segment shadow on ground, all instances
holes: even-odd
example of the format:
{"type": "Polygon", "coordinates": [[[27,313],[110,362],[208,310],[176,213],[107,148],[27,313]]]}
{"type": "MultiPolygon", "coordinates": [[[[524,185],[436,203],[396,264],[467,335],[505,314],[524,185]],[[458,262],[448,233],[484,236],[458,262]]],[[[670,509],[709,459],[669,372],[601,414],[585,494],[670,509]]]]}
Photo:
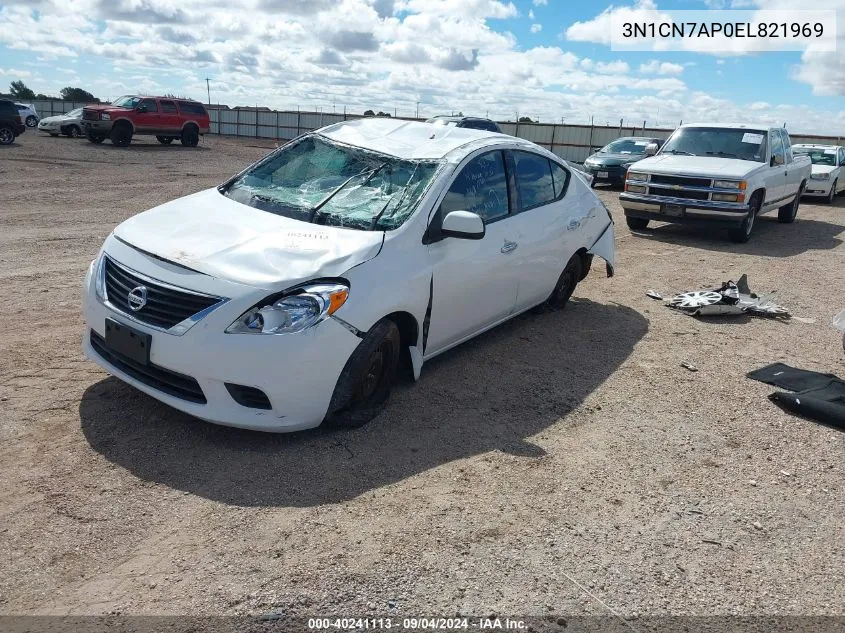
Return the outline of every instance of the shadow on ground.
{"type": "Polygon", "coordinates": [[[386,410],[365,428],[349,432],[319,430],[290,435],[270,435],[215,426],[176,411],[111,377],[87,388],[80,403],[81,428],[92,449],[140,478],[221,502],[245,506],[310,506],[343,501],[449,462],[497,449],[527,458],[543,456],[544,450],[526,440],[573,411],[622,364],[649,329],[647,319],[629,307],[576,300],[564,311],[543,315],[523,315],[427,363],[418,384],[401,384],[394,392],[386,410]]]}
{"type": "Polygon", "coordinates": [[[839,246],[844,240],[839,237],[845,230],[842,225],[819,220],[801,219],[800,210],[798,218],[793,224],[782,224],[777,221],[776,215],[764,214],[757,217],[749,243],[740,244],[729,242],[726,230],[699,225],[664,224],[654,223],[643,231],[631,231],[634,236],[662,242],[702,248],[713,251],[773,257],[790,257],[812,250],[830,250],[839,246]]]}

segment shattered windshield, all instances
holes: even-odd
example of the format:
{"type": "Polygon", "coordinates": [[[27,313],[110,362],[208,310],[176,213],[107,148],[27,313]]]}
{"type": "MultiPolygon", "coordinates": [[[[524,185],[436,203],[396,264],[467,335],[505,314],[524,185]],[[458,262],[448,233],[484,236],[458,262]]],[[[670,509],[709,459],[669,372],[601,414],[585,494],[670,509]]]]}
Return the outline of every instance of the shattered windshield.
{"type": "Polygon", "coordinates": [[[698,156],[709,156],[740,159],[765,163],[767,154],[767,131],[730,128],[695,127],[678,129],[663,146],[661,154],[674,154],[698,156]]]}
{"type": "Polygon", "coordinates": [[[239,177],[221,191],[227,196],[238,202],[272,213],[311,223],[345,227],[363,230],[390,230],[398,227],[412,214],[440,166],[439,162],[405,160],[334,143],[318,135],[309,135],[274,153],[239,177]]]}
{"type": "Polygon", "coordinates": [[[837,165],[837,152],[835,149],[817,148],[802,148],[798,149],[793,146],[793,153],[796,155],[809,155],[812,164],[820,165],[835,166],[837,165]]]}
{"type": "Polygon", "coordinates": [[[654,141],[648,139],[619,139],[610,143],[600,150],[600,153],[627,154],[644,154],[647,146],[654,141]]]}
{"type": "Polygon", "coordinates": [[[124,96],[116,99],[111,105],[127,108],[134,108],[141,99],[138,97],[128,96],[124,96]]]}

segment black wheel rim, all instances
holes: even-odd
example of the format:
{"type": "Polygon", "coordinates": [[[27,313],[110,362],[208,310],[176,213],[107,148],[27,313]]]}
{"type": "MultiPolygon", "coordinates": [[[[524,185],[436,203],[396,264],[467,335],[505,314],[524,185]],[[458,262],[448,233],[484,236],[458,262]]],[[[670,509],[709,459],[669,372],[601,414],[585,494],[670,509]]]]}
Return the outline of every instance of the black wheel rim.
{"type": "Polygon", "coordinates": [[[362,377],[359,388],[359,396],[362,401],[368,399],[374,395],[382,383],[384,377],[386,356],[389,352],[387,343],[382,343],[371,355],[368,360],[367,367],[362,377]]]}
{"type": "Polygon", "coordinates": [[[4,144],[8,144],[12,142],[13,136],[12,132],[8,128],[4,128],[0,130],[0,143],[4,144]]]}

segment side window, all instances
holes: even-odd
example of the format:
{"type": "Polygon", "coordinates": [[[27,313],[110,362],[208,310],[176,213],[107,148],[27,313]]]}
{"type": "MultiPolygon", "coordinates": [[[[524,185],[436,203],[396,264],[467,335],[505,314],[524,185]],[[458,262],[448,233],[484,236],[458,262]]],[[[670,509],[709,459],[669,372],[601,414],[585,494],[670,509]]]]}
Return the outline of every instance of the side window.
{"type": "Polygon", "coordinates": [[[785,161],[785,154],[782,139],[779,131],[775,130],[771,132],[772,152],[772,156],[775,160],[776,165],[780,164],[781,166],[785,161]]]}
{"type": "Polygon", "coordinates": [[[563,197],[567,190],[571,175],[569,171],[554,162],[552,164],[552,171],[553,183],[555,194],[555,199],[559,199],[563,197]]]}
{"type": "Polygon", "coordinates": [[[160,103],[162,113],[169,114],[173,113],[177,113],[177,109],[175,103],[172,101],[168,101],[162,100],[160,103]]]}
{"type": "Polygon", "coordinates": [[[550,164],[548,158],[528,152],[513,151],[515,166],[515,172],[517,185],[520,195],[522,209],[526,210],[552,202],[556,199],[550,164]]]}
{"type": "Polygon", "coordinates": [[[509,215],[509,202],[507,180],[503,156],[501,151],[494,151],[474,158],[462,169],[450,187],[440,206],[440,215],[441,221],[449,212],[461,210],[477,213],[486,223],[509,215]]]}
{"type": "Polygon", "coordinates": [[[839,166],[841,166],[845,165],[845,148],[840,148],[839,151],[839,163],[838,161],[839,166]]]}
{"type": "Polygon", "coordinates": [[[155,99],[143,99],[139,101],[138,106],[139,109],[145,105],[148,113],[154,113],[158,112],[157,105],[155,99]]]}
{"type": "Polygon", "coordinates": [[[785,129],[781,129],[780,132],[782,138],[784,149],[785,161],[788,163],[792,162],[793,157],[791,147],[791,142],[788,134],[785,129]]]}
{"type": "Polygon", "coordinates": [[[201,103],[195,102],[178,102],[179,109],[182,113],[189,114],[193,114],[204,115],[207,113],[201,103]]]}

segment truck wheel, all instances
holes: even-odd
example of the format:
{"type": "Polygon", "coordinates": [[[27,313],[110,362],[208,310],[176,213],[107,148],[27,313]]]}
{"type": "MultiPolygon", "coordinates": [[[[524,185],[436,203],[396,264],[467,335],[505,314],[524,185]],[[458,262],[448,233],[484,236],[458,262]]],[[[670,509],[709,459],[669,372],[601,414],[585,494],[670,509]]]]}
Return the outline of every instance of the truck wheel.
{"type": "Polygon", "coordinates": [[[630,230],[642,230],[646,229],[649,223],[649,219],[626,216],[626,223],[630,230]]]}
{"type": "Polygon", "coordinates": [[[732,242],[739,243],[745,243],[749,241],[756,217],[759,211],[761,203],[761,195],[755,194],[752,199],[749,210],[742,224],[737,228],[733,228],[729,230],[729,237],[732,242]]]}
{"type": "Polygon", "coordinates": [[[105,140],[105,136],[97,134],[92,133],[88,132],[87,137],[88,141],[94,144],[100,144],[105,140]]]}
{"type": "Polygon", "coordinates": [[[172,143],[173,139],[172,137],[160,136],[155,136],[158,141],[158,142],[164,145],[168,145],[172,143]]]}
{"type": "Polygon", "coordinates": [[[132,131],[128,124],[122,123],[114,126],[111,132],[110,137],[112,144],[119,147],[126,147],[131,143],[132,135],[132,131]]]}
{"type": "Polygon", "coordinates": [[[185,128],[182,132],[181,137],[181,145],[188,147],[195,147],[198,145],[199,137],[198,131],[194,126],[190,126],[185,128]]]}
{"type": "Polygon", "coordinates": [[[804,191],[805,183],[802,182],[793,202],[780,208],[778,212],[778,221],[781,223],[791,223],[796,219],[801,197],[804,191]]]}
{"type": "Polygon", "coordinates": [[[391,392],[395,379],[401,347],[401,337],[397,325],[389,319],[383,319],[374,325],[351,355],[340,376],[331,400],[326,421],[330,426],[351,429],[363,426],[382,411],[391,392]]]}

